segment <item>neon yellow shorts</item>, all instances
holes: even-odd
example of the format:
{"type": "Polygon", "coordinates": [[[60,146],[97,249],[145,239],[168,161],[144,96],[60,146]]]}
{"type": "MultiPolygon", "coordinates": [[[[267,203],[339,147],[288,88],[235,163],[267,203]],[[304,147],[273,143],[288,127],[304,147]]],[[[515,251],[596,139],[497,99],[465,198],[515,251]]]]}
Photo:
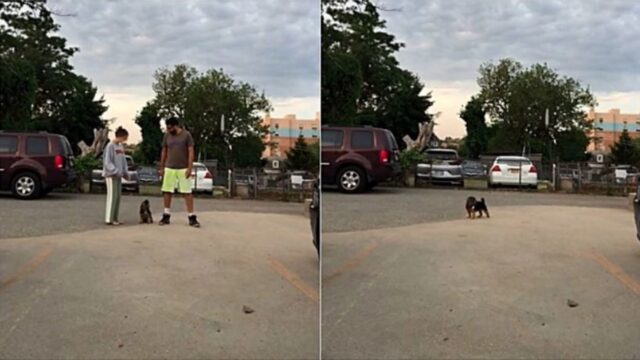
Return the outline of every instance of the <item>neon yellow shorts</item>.
{"type": "Polygon", "coordinates": [[[186,177],[186,169],[177,169],[165,168],[164,171],[161,192],[167,192],[172,193],[176,190],[182,194],[192,194],[192,184],[191,180],[186,177]]]}

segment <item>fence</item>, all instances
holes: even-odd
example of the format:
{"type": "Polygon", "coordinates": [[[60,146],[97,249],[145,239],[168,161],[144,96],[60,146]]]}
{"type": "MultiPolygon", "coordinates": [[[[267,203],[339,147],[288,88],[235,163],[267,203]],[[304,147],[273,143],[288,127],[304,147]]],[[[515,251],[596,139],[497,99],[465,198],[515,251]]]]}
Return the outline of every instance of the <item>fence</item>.
{"type": "Polygon", "coordinates": [[[579,163],[559,163],[557,166],[557,189],[563,191],[579,193],[601,193],[609,195],[625,195],[631,192],[634,192],[637,184],[638,173],[634,169],[597,164],[579,163]]]}
{"type": "Polygon", "coordinates": [[[290,201],[301,201],[311,196],[313,189],[313,185],[317,178],[315,175],[307,172],[277,172],[279,171],[266,172],[261,168],[236,168],[231,171],[227,168],[223,167],[219,167],[211,172],[214,173],[214,186],[224,189],[230,195],[236,197],[255,199],[274,199],[290,201]]]}

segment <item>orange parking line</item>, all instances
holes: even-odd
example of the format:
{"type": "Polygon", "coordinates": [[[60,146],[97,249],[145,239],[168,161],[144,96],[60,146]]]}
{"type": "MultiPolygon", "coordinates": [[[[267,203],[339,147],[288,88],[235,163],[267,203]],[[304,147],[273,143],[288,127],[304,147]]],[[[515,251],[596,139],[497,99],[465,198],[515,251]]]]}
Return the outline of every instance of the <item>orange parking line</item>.
{"type": "Polygon", "coordinates": [[[331,281],[338,276],[350,269],[358,265],[362,262],[378,247],[378,243],[371,243],[364,248],[358,253],[346,262],[339,268],[335,271],[323,279],[323,285],[331,281]]]}
{"type": "Polygon", "coordinates": [[[270,263],[273,269],[282,277],[286,280],[293,286],[301,292],[308,298],[315,302],[319,302],[319,295],[317,290],[310,286],[301,279],[295,274],[287,269],[283,264],[276,260],[270,257],[270,263]]]}
{"type": "Polygon", "coordinates": [[[47,246],[47,247],[43,249],[34,257],[20,269],[17,273],[2,280],[0,284],[0,291],[4,290],[13,284],[17,281],[22,277],[32,272],[48,258],[52,252],[53,248],[51,246],[47,246]]]}
{"type": "Polygon", "coordinates": [[[593,260],[598,264],[606,271],[612,275],[621,283],[628,288],[637,295],[640,295],[640,283],[636,282],[632,277],[624,272],[620,267],[609,260],[604,256],[600,254],[594,252],[586,255],[593,260]]]}

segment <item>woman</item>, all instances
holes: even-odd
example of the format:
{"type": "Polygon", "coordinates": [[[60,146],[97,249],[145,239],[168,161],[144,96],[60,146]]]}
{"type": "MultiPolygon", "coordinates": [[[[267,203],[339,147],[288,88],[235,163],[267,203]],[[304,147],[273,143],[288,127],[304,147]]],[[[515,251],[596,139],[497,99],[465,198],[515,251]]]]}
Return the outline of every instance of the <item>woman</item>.
{"type": "Polygon", "coordinates": [[[122,190],[122,178],[128,178],[127,165],[123,144],[128,140],[128,131],[121,127],[115,130],[115,139],[107,145],[104,151],[103,166],[103,176],[105,181],[107,192],[105,216],[105,221],[107,225],[122,225],[119,221],[119,209],[122,190]]]}

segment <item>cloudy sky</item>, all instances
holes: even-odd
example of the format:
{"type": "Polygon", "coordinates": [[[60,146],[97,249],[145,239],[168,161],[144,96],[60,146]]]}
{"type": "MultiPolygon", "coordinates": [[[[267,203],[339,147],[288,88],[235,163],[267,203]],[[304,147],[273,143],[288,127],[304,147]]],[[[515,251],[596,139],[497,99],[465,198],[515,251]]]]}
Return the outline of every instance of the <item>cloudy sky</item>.
{"type": "Polygon", "coordinates": [[[438,121],[437,134],[455,136],[464,136],[464,124],[458,117],[459,110],[478,89],[476,82],[478,68],[483,62],[494,61],[510,56],[528,66],[533,63],[546,62],[561,74],[573,77],[590,87],[595,94],[599,103],[597,110],[605,111],[611,108],[620,108],[623,113],[640,113],[640,1],[622,0],[532,0],[523,1],[507,0],[478,1],[474,0],[379,0],[379,4],[390,11],[382,12],[390,32],[407,45],[399,53],[398,58],[402,66],[417,73],[433,93],[436,104],[433,109],[442,113],[438,121]]]}
{"type": "Polygon", "coordinates": [[[153,97],[152,84],[154,71],[161,66],[172,66],[179,63],[187,63],[200,69],[221,68],[238,80],[251,83],[259,90],[264,90],[274,105],[273,116],[295,114],[300,118],[313,118],[320,107],[319,57],[320,37],[320,0],[185,0],[177,1],[155,0],[49,0],[49,6],[59,13],[73,15],[55,18],[61,26],[61,34],[67,38],[70,45],[81,49],[73,58],[72,63],[78,72],[90,78],[104,96],[110,108],[105,117],[118,119],[115,124],[134,129],[133,140],[139,139],[139,133],[132,120],[145,103],[153,97]]]}

